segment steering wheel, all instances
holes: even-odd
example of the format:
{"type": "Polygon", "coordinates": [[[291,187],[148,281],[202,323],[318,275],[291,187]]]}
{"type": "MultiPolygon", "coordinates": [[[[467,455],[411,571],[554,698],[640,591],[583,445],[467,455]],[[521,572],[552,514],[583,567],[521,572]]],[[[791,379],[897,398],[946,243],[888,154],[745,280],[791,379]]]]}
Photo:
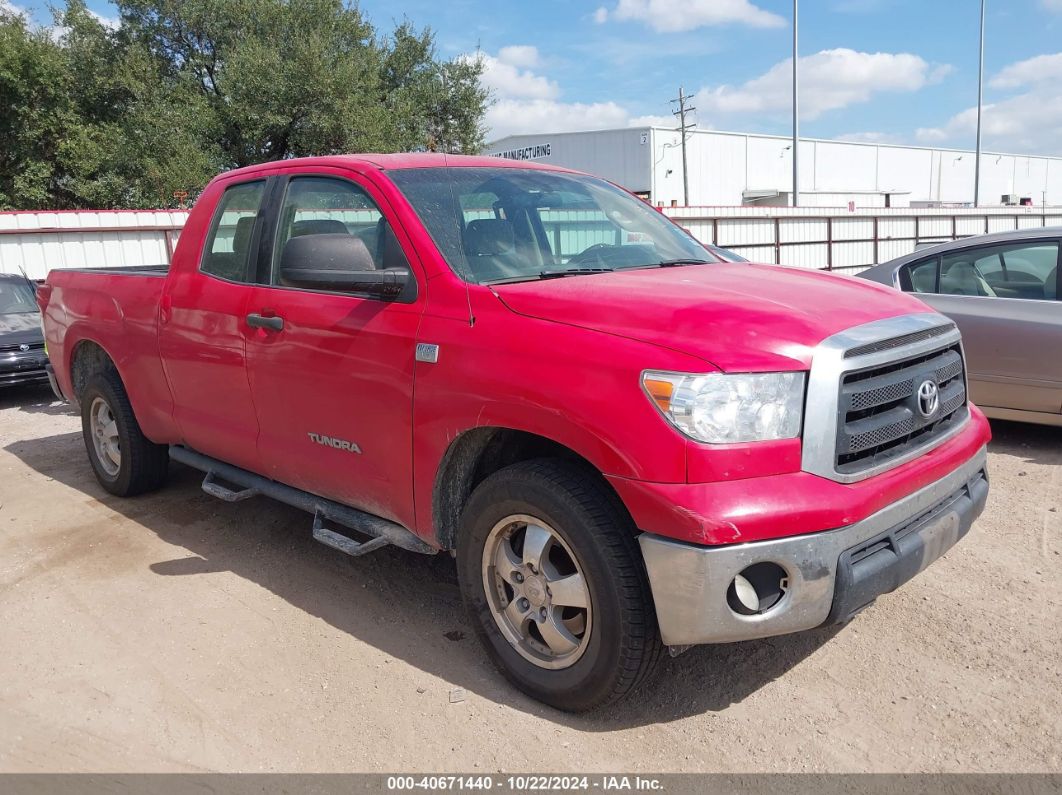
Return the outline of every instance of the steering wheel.
{"type": "Polygon", "coordinates": [[[605,264],[603,257],[600,255],[607,249],[615,249],[620,247],[607,243],[597,243],[592,245],[570,258],[567,264],[581,265],[591,258],[601,264],[605,264]]]}

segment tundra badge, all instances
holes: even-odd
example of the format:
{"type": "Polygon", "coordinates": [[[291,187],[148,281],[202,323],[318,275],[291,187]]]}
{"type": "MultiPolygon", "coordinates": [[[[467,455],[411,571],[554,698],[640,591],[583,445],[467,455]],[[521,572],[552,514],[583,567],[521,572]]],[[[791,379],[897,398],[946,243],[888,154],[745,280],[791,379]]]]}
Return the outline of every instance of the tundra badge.
{"type": "Polygon", "coordinates": [[[362,452],[360,448],[356,443],[334,437],[308,432],[308,436],[313,442],[336,449],[359,454],[362,452]]]}

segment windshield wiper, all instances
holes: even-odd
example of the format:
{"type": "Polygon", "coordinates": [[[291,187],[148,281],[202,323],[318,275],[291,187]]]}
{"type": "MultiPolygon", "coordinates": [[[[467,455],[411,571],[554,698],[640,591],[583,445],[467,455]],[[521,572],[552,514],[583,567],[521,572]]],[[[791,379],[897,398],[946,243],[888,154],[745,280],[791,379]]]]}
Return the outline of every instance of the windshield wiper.
{"type": "Polygon", "coordinates": [[[542,271],[537,274],[531,274],[487,280],[479,283],[486,285],[507,284],[531,281],[561,278],[569,276],[608,272],[613,272],[615,268],[605,267],[597,268],[575,268],[557,271],[542,271]]]}
{"type": "Polygon", "coordinates": [[[607,272],[611,272],[615,270],[610,267],[588,267],[584,268],[575,268],[557,271],[542,271],[538,274],[540,279],[546,279],[561,278],[569,276],[578,275],[607,272]]]}
{"type": "Polygon", "coordinates": [[[711,261],[701,259],[689,258],[683,259],[675,259],[658,262],[646,267],[673,267],[689,265],[704,264],[711,264],[711,261]]]}

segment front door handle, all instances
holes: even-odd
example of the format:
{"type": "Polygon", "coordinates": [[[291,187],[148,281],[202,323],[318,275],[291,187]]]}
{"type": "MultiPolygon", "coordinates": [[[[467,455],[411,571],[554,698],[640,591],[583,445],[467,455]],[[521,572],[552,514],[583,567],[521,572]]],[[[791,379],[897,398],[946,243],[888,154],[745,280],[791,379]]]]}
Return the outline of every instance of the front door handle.
{"type": "Polygon", "coordinates": [[[266,316],[256,313],[251,313],[246,316],[246,321],[249,326],[256,328],[262,328],[277,331],[283,330],[284,322],[283,318],[275,316],[266,316]]]}

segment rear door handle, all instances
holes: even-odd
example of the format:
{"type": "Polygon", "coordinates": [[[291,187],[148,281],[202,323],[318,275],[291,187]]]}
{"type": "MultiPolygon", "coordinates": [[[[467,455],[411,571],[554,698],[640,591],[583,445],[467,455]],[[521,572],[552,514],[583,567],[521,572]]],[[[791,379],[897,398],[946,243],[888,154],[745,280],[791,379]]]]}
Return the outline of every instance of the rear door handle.
{"type": "Polygon", "coordinates": [[[284,322],[283,318],[275,316],[266,316],[256,313],[251,313],[246,316],[246,321],[249,326],[256,328],[263,328],[278,331],[282,330],[284,326],[284,322]]]}

